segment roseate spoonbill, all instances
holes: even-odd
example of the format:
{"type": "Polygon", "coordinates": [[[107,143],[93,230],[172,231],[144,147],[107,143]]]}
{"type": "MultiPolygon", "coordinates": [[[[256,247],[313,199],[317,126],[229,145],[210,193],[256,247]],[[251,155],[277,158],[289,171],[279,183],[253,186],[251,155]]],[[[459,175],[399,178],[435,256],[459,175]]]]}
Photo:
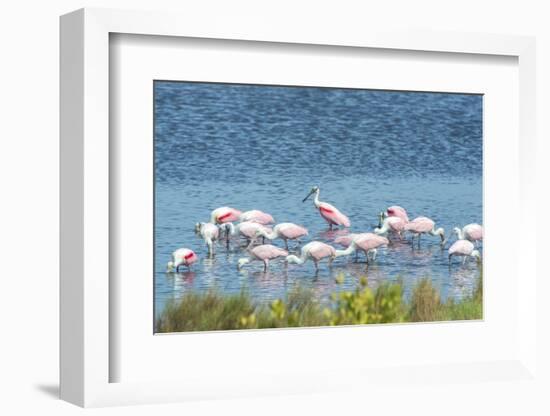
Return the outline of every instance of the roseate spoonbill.
{"type": "Polygon", "coordinates": [[[398,234],[400,240],[402,236],[401,234],[404,230],[406,223],[401,217],[394,216],[390,216],[385,218],[382,223],[380,227],[374,229],[374,233],[378,235],[387,235],[389,231],[398,234]]]}
{"type": "Polygon", "coordinates": [[[435,222],[427,217],[418,217],[413,220],[409,222],[404,225],[404,231],[409,231],[414,235],[412,236],[414,242],[414,236],[417,235],[420,244],[420,236],[423,234],[429,234],[433,236],[439,235],[443,245],[445,241],[444,229],[442,228],[435,229],[435,222]]]}
{"type": "Polygon", "coordinates": [[[211,212],[210,223],[215,224],[220,224],[237,221],[242,214],[239,210],[229,207],[221,207],[216,209],[211,212]]]}
{"type": "Polygon", "coordinates": [[[405,209],[399,206],[395,205],[396,206],[391,206],[386,209],[385,214],[388,217],[398,217],[402,219],[405,223],[409,222],[409,219],[407,213],[405,209]]]}
{"type": "Polygon", "coordinates": [[[256,234],[256,236],[261,236],[270,240],[273,240],[279,238],[284,240],[286,249],[288,250],[288,240],[296,240],[304,236],[308,235],[308,230],[301,226],[297,225],[293,223],[281,223],[274,226],[271,232],[264,229],[259,229],[256,234]]]}
{"type": "Polygon", "coordinates": [[[386,246],[389,244],[389,240],[387,238],[377,235],[373,233],[364,233],[352,239],[350,244],[347,249],[343,250],[336,250],[336,254],[335,257],[347,256],[358,250],[364,251],[367,258],[367,265],[369,262],[369,253],[372,253],[372,261],[376,260],[377,249],[380,247],[386,246]]]}
{"type": "Polygon", "coordinates": [[[284,257],[288,256],[288,252],[278,247],[268,244],[264,244],[255,247],[249,250],[247,250],[251,257],[245,258],[239,258],[237,268],[240,269],[250,262],[255,261],[262,261],[264,264],[264,271],[266,271],[269,265],[269,261],[275,259],[279,257],[284,257]]]}
{"type": "Polygon", "coordinates": [[[177,273],[180,266],[185,266],[189,268],[194,263],[198,260],[198,257],[193,250],[186,248],[181,248],[174,251],[171,256],[173,258],[167,264],[167,272],[171,272],[175,270],[177,273]]]}
{"type": "MultiPolygon", "coordinates": [[[[343,246],[344,248],[348,248],[353,240],[367,235],[371,233],[351,233],[351,234],[340,236],[334,239],[334,243],[343,246]]],[[[356,253],[355,259],[357,262],[359,251],[354,252],[356,253]]]]}
{"type": "Polygon", "coordinates": [[[322,259],[326,258],[330,259],[328,261],[329,267],[331,266],[336,254],[335,248],[327,244],[318,241],[314,241],[304,245],[301,249],[301,253],[299,257],[295,255],[290,255],[286,257],[286,262],[293,264],[304,264],[307,260],[311,260],[314,262],[316,270],[318,270],[318,264],[322,259]]]}
{"type": "Polygon", "coordinates": [[[483,239],[483,227],[476,223],[472,223],[465,226],[461,229],[458,227],[454,227],[453,231],[457,236],[459,240],[467,240],[472,242],[476,244],[483,239]]]}
{"type": "Polygon", "coordinates": [[[208,254],[214,254],[214,247],[213,242],[219,238],[219,230],[217,226],[211,223],[197,223],[195,226],[195,230],[201,237],[205,242],[208,248],[208,254]]]}
{"type": "Polygon", "coordinates": [[[269,214],[259,210],[252,210],[244,212],[240,215],[239,220],[242,222],[252,221],[258,223],[265,225],[274,223],[275,222],[272,216],[269,214]]]}
{"type": "Polygon", "coordinates": [[[321,216],[326,220],[331,230],[333,225],[348,227],[351,225],[349,218],[332,205],[328,203],[319,201],[320,188],[318,186],[314,186],[309,193],[303,200],[304,203],[311,195],[315,194],[314,203],[315,207],[319,210],[321,216]]]}
{"type": "Polygon", "coordinates": [[[239,234],[250,240],[255,238],[257,234],[256,233],[260,230],[264,232],[271,232],[271,227],[266,226],[254,221],[245,221],[235,225],[231,222],[223,224],[222,226],[226,231],[226,236],[239,234]]]}
{"type": "Polygon", "coordinates": [[[463,256],[463,265],[468,257],[473,257],[479,260],[481,257],[479,251],[474,249],[474,244],[468,240],[460,239],[453,243],[449,249],[449,265],[451,265],[452,256],[463,256]]]}

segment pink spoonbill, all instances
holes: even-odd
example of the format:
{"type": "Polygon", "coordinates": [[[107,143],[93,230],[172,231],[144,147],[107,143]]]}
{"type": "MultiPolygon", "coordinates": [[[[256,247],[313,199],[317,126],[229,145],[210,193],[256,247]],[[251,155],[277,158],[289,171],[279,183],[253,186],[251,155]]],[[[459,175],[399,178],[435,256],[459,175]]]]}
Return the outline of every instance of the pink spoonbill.
{"type": "Polygon", "coordinates": [[[242,213],[238,219],[242,222],[252,221],[264,225],[272,224],[275,222],[272,216],[269,214],[259,210],[251,210],[242,213]]]}
{"type": "Polygon", "coordinates": [[[420,236],[423,234],[428,234],[434,236],[439,236],[443,245],[445,241],[444,229],[440,227],[440,228],[435,229],[435,222],[427,217],[418,217],[413,220],[405,224],[404,231],[412,232],[413,236],[413,242],[414,240],[414,236],[418,236],[418,241],[420,244],[420,236]]]}
{"type": "Polygon", "coordinates": [[[459,240],[467,240],[476,244],[477,245],[483,238],[484,231],[482,226],[476,223],[472,223],[465,226],[461,229],[459,227],[455,227],[453,230],[459,240]]]}
{"type": "Polygon", "coordinates": [[[250,256],[251,257],[245,258],[239,258],[237,268],[240,269],[250,262],[257,261],[262,261],[264,264],[264,271],[267,271],[269,265],[269,261],[281,257],[285,257],[289,255],[287,251],[275,246],[267,244],[262,245],[247,250],[250,256]]]}
{"type": "Polygon", "coordinates": [[[319,210],[320,215],[326,220],[329,225],[330,229],[332,229],[333,225],[348,227],[351,225],[349,218],[332,205],[326,202],[322,202],[319,200],[320,190],[319,186],[314,186],[309,193],[303,200],[304,203],[311,195],[315,195],[314,199],[314,203],[315,207],[319,210]]]}
{"type": "Polygon", "coordinates": [[[210,255],[214,254],[214,243],[219,237],[219,230],[217,226],[211,223],[197,223],[195,226],[195,231],[205,242],[208,248],[208,252],[210,255]]]}
{"type": "Polygon", "coordinates": [[[458,240],[452,244],[448,251],[449,255],[449,266],[451,263],[452,256],[463,256],[463,265],[467,258],[471,257],[475,258],[479,260],[481,257],[479,251],[474,249],[474,244],[467,240],[462,239],[458,240]]]}
{"type": "Polygon", "coordinates": [[[388,217],[398,217],[402,219],[405,223],[409,222],[408,214],[407,213],[405,209],[399,206],[395,205],[391,206],[386,209],[385,214],[388,217]]]}
{"type": "Polygon", "coordinates": [[[367,264],[369,264],[369,254],[372,254],[372,262],[376,259],[377,252],[377,248],[386,246],[389,244],[389,240],[387,238],[377,235],[373,233],[365,233],[359,235],[353,239],[347,249],[343,250],[336,250],[336,257],[347,256],[358,250],[364,251],[367,258],[367,264]]]}
{"type": "Polygon", "coordinates": [[[275,225],[272,231],[264,230],[266,229],[259,229],[256,234],[257,236],[261,236],[270,240],[273,240],[279,238],[284,240],[286,249],[288,250],[288,240],[296,240],[304,236],[308,235],[308,230],[301,226],[297,225],[293,223],[281,223],[276,225],[275,225]]]}
{"type": "Polygon", "coordinates": [[[254,221],[246,221],[239,223],[236,225],[230,222],[222,225],[226,230],[226,235],[236,235],[240,234],[250,241],[256,237],[258,231],[271,232],[271,227],[266,226],[254,221]]]}
{"type": "Polygon", "coordinates": [[[198,257],[193,250],[186,248],[181,248],[176,250],[172,253],[171,260],[167,264],[167,272],[171,272],[175,270],[177,273],[180,266],[185,266],[189,268],[194,263],[198,260],[198,257]]]}
{"type": "Polygon", "coordinates": [[[211,212],[210,223],[215,224],[221,224],[229,222],[234,222],[239,220],[242,212],[236,209],[229,207],[221,207],[216,209],[211,212]]]}
{"type": "Polygon", "coordinates": [[[307,260],[311,260],[314,262],[316,270],[318,270],[318,262],[325,258],[328,258],[328,263],[330,268],[336,255],[336,249],[329,245],[318,241],[314,241],[304,245],[301,249],[301,253],[299,257],[295,255],[288,255],[286,258],[287,263],[303,265],[307,260]]]}
{"type": "Polygon", "coordinates": [[[396,233],[401,239],[403,230],[404,231],[406,223],[401,217],[392,216],[390,217],[386,217],[382,222],[380,227],[374,229],[374,233],[378,235],[382,235],[386,236],[390,232],[396,233]]]}
{"type": "MultiPolygon", "coordinates": [[[[340,236],[334,239],[334,243],[343,246],[344,248],[348,248],[351,244],[353,240],[354,240],[368,235],[372,233],[351,233],[347,235],[340,236]]],[[[357,260],[359,251],[355,251],[356,255],[355,260],[357,260]]]]}

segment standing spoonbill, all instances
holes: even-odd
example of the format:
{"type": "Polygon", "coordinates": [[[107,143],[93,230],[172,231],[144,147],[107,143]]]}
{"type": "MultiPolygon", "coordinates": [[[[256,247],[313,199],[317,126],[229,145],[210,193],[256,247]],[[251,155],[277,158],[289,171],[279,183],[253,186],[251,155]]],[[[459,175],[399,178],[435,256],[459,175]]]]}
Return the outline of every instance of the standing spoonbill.
{"type": "Polygon", "coordinates": [[[400,239],[402,238],[402,234],[401,234],[404,230],[406,223],[401,217],[393,216],[384,218],[380,227],[374,229],[374,233],[378,235],[382,235],[386,236],[390,232],[396,233],[400,239]]]}
{"type": "MultiPolygon", "coordinates": [[[[353,240],[366,236],[371,233],[352,233],[350,234],[338,237],[334,239],[334,243],[343,246],[344,248],[348,248],[351,244],[353,240]]],[[[357,250],[356,252],[355,261],[357,261],[359,252],[357,250]]]]}
{"type": "Polygon", "coordinates": [[[329,225],[330,229],[332,229],[333,225],[348,227],[351,225],[349,218],[332,205],[326,202],[319,201],[320,188],[318,186],[314,186],[309,193],[303,200],[304,203],[311,195],[315,194],[314,203],[315,207],[319,210],[320,215],[326,220],[329,225]]]}
{"type": "Polygon", "coordinates": [[[239,234],[245,237],[249,241],[255,238],[258,231],[270,232],[272,228],[253,221],[245,221],[235,225],[231,222],[223,224],[222,227],[226,230],[226,234],[227,238],[231,235],[235,235],[239,234]]]}
{"type": "Polygon", "coordinates": [[[216,209],[211,212],[210,223],[215,224],[221,224],[229,222],[233,222],[238,220],[242,214],[239,210],[229,207],[221,207],[216,209]]]}
{"type": "Polygon", "coordinates": [[[295,255],[290,255],[286,257],[286,263],[297,264],[303,265],[307,260],[311,260],[314,262],[316,270],[318,270],[318,262],[325,258],[329,258],[328,262],[329,267],[331,266],[336,254],[336,249],[329,245],[318,241],[314,241],[304,245],[301,249],[301,253],[299,257],[295,255]]]}
{"type": "Polygon", "coordinates": [[[189,268],[194,263],[198,260],[198,257],[193,250],[186,248],[181,248],[174,251],[171,256],[171,260],[167,264],[167,272],[171,272],[175,270],[177,274],[179,266],[185,266],[189,268]]]}
{"type": "Polygon", "coordinates": [[[252,221],[261,224],[265,225],[272,224],[275,222],[272,216],[269,214],[259,210],[252,210],[244,212],[240,215],[239,220],[242,222],[252,221]]]}
{"type": "Polygon", "coordinates": [[[275,259],[279,257],[285,257],[289,255],[287,251],[272,245],[264,244],[255,247],[251,249],[246,249],[251,257],[245,258],[239,258],[237,268],[240,269],[250,262],[257,261],[262,261],[264,264],[264,271],[267,271],[269,265],[269,261],[275,259]]]}
{"type": "Polygon", "coordinates": [[[219,238],[219,230],[217,226],[211,223],[197,223],[195,226],[195,231],[205,242],[208,248],[208,252],[210,255],[214,254],[214,247],[213,242],[219,238]]]}
{"type": "Polygon", "coordinates": [[[282,223],[275,225],[272,231],[268,231],[264,229],[259,229],[256,234],[256,236],[261,236],[270,240],[273,240],[279,238],[284,240],[285,244],[285,247],[288,251],[288,240],[296,240],[304,236],[308,235],[308,230],[301,226],[297,225],[293,223],[282,223]]]}
{"type": "Polygon", "coordinates": [[[358,250],[364,251],[367,259],[367,266],[369,263],[369,254],[372,253],[372,261],[376,260],[377,249],[380,247],[386,246],[389,244],[389,240],[387,238],[371,233],[365,233],[360,235],[353,239],[347,249],[343,250],[336,250],[336,257],[347,256],[358,250]]]}
{"type": "Polygon", "coordinates": [[[448,251],[449,253],[449,267],[451,263],[452,256],[463,256],[463,265],[468,257],[473,257],[479,260],[481,257],[479,251],[474,249],[474,244],[467,240],[462,239],[458,240],[452,244],[448,251]]]}
{"type": "Polygon", "coordinates": [[[465,226],[461,229],[457,227],[454,228],[453,231],[457,236],[459,240],[467,240],[473,242],[477,245],[483,238],[483,231],[484,231],[482,226],[476,223],[472,223],[465,226]]]}
{"type": "Polygon", "coordinates": [[[410,231],[413,235],[413,243],[414,241],[414,236],[418,235],[418,244],[420,244],[420,236],[423,234],[429,234],[433,236],[439,235],[443,245],[445,241],[444,229],[442,228],[435,229],[435,222],[427,217],[418,217],[413,220],[405,224],[404,231],[410,231]]]}

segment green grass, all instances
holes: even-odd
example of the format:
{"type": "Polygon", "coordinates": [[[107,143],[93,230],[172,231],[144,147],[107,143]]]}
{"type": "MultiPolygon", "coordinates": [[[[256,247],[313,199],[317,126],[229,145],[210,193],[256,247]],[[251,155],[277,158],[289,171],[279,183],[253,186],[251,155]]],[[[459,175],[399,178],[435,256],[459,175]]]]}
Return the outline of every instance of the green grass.
{"type": "MultiPolygon", "coordinates": [[[[482,319],[483,277],[480,273],[476,288],[472,295],[458,301],[450,300],[442,302],[439,292],[428,278],[421,279],[414,288],[410,300],[404,299],[402,282],[382,284],[374,290],[368,287],[366,278],[362,278],[355,290],[334,292],[331,296],[332,304],[327,307],[319,304],[311,290],[296,286],[288,294],[285,299],[278,299],[266,305],[256,305],[246,291],[233,295],[223,295],[213,290],[201,294],[188,292],[180,300],[169,302],[156,322],[157,332],[174,332],[197,331],[322,326],[380,323],[421,322],[482,319]]],[[[344,275],[337,277],[337,283],[342,284],[344,275]]]]}

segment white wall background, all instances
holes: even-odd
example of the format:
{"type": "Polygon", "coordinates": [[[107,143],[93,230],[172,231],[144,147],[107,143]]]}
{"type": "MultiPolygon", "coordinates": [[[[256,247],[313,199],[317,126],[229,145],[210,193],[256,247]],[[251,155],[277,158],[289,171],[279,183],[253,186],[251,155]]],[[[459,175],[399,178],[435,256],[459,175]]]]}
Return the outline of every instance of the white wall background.
{"type": "MultiPolygon", "coordinates": [[[[383,25],[481,32],[536,35],[538,43],[538,92],[539,174],[540,200],[533,209],[542,210],[549,204],[548,192],[550,115],[550,16],[545,1],[465,0],[457,1],[425,0],[357,1],[236,1],[104,0],[73,1],[65,0],[15,0],[3,2],[0,8],[0,145],[1,202],[0,207],[0,314],[2,334],[0,344],[0,414],[74,414],[83,410],[57,400],[58,366],[58,63],[58,16],[81,7],[104,7],[175,10],[197,13],[218,13],[230,18],[234,12],[274,19],[284,27],[285,19],[302,20],[306,31],[308,19],[321,19],[329,25],[383,25]]],[[[383,397],[353,396],[342,393],[331,395],[256,399],[92,410],[100,415],[145,414],[263,414],[299,413],[338,414],[342,413],[413,414],[550,414],[548,401],[544,399],[550,387],[536,391],[529,387],[497,383],[469,388],[467,397],[456,397],[451,386],[431,386],[393,394],[391,387],[383,397]]],[[[542,294],[539,298],[541,353],[539,357],[546,378],[550,374],[548,362],[550,304],[542,294]]],[[[548,244],[541,236],[548,235],[549,223],[542,221],[538,244],[540,267],[547,268],[542,259],[548,244]]],[[[538,289],[539,293],[548,293],[550,285],[546,280],[538,289]]]]}

